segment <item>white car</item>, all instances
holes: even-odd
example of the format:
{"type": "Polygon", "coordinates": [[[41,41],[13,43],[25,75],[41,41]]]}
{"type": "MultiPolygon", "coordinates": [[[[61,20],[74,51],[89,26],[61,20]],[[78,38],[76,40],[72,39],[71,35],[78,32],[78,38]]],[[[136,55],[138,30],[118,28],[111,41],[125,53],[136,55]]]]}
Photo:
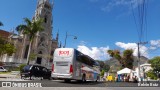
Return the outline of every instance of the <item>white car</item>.
{"type": "Polygon", "coordinates": [[[9,71],[2,66],[0,66],[0,72],[6,72],[9,71]]]}

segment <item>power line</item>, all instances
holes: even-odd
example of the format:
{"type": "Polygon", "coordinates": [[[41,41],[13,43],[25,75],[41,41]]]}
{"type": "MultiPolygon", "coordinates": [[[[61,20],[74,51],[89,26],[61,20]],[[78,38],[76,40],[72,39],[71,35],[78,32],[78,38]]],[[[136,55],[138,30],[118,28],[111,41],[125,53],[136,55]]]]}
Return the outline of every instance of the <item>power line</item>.
{"type": "Polygon", "coordinates": [[[132,0],[131,1],[131,9],[134,20],[134,22],[136,26],[136,28],[138,35],[139,42],[146,41],[147,41],[147,12],[148,4],[147,0],[136,0],[137,10],[138,11],[134,11],[134,10],[136,7],[135,8],[132,2],[132,0]],[[137,14],[137,18],[136,15],[135,14],[137,14]]]}
{"type": "Polygon", "coordinates": [[[136,16],[135,16],[133,7],[132,3],[131,3],[133,18],[134,16],[134,22],[135,22],[138,34],[139,42],[137,43],[138,51],[138,76],[140,79],[140,58],[141,56],[140,53],[141,55],[140,50],[140,45],[142,44],[146,44],[149,42],[143,42],[141,41],[146,40],[144,38],[146,33],[146,37],[147,39],[147,17],[146,13],[147,15],[146,11],[147,12],[146,8],[147,10],[146,6],[146,2],[148,1],[144,0],[136,0],[136,2],[138,6],[137,7],[137,12],[138,16],[137,19],[138,19],[136,22],[136,16]],[[137,23],[138,20],[138,25],[137,23]]]}
{"type": "Polygon", "coordinates": [[[138,25],[136,19],[136,17],[134,11],[133,4],[131,3],[132,14],[134,18],[134,22],[136,26],[137,34],[138,32],[138,37],[140,37],[139,34],[138,30],[139,32],[138,25]]]}

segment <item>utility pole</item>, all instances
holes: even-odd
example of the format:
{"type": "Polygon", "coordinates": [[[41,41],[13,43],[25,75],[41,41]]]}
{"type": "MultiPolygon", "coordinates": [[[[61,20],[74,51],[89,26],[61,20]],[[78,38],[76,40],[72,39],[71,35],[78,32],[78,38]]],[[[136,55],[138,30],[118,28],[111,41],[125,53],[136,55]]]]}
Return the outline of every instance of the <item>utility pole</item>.
{"type": "Polygon", "coordinates": [[[141,57],[140,52],[140,45],[143,44],[147,44],[149,42],[139,42],[137,43],[138,47],[138,77],[140,82],[140,75],[141,77],[140,72],[140,55],[141,57]]]}

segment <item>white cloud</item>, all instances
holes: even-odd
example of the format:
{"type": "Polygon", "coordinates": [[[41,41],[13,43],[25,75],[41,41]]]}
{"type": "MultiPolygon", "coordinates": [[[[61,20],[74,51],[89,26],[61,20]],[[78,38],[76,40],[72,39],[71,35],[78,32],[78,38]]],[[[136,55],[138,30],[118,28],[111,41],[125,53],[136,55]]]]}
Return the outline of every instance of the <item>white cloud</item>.
{"type": "Polygon", "coordinates": [[[101,8],[102,11],[107,11],[108,12],[112,10],[113,9],[119,7],[117,8],[124,6],[129,9],[131,9],[131,5],[132,5],[134,9],[135,8],[140,4],[142,4],[144,0],[110,0],[106,6],[101,8]]]}
{"type": "Polygon", "coordinates": [[[107,54],[107,50],[109,50],[109,47],[92,47],[90,48],[84,45],[79,45],[77,49],[78,50],[83,53],[87,55],[96,60],[105,60],[109,58],[109,55],[107,54]]]}
{"type": "Polygon", "coordinates": [[[160,40],[151,40],[150,43],[151,45],[149,49],[154,50],[158,48],[160,48],[160,40]]]}
{"type": "Polygon", "coordinates": [[[160,47],[160,40],[151,40],[150,42],[152,47],[153,46],[160,47]]]}
{"type": "Polygon", "coordinates": [[[154,50],[158,48],[157,47],[152,46],[148,49],[154,50]]]}
{"type": "MultiPolygon", "coordinates": [[[[127,43],[119,42],[114,43],[119,47],[125,49],[125,50],[128,49],[132,49],[133,50],[133,54],[134,56],[138,56],[138,47],[136,43],[127,43]]],[[[148,52],[148,48],[142,45],[140,45],[140,54],[146,57],[149,57],[148,52]]]]}
{"type": "Polygon", "coordinates": [[[88,43],[84,41],[80,41],[80,45],[82,45],[82,46],[87,44],[88,43]]]}

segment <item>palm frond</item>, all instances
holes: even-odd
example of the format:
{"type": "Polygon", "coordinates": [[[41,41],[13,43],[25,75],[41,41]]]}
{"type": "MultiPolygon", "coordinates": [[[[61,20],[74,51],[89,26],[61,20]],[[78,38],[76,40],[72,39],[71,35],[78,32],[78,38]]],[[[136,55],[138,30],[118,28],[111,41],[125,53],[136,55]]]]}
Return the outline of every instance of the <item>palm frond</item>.
{"type": "Polygon", "coordinates": [[[3,26],[3,24],[0,20],[0,26],[3,26]]]}
{"type": "Polygon", "coordinates": [[[24,20],[27,26],[32,26],[32,21],[28,18],[24,18],[24,20]]]}
{"type": "Polygon", "coordinates": [[[26,25],[21,25],[23,24],[19,25],[16,27],[17,32],[18,31],[19,32],[25,29],[26,27],[26,25]]]}
{"type": "Polygon", "coordinates": [[[29,35],[29,38],[31,42],[32,40],[35,36],[38,31],[42,31],[44,29],[42,25],[44,20],[40,18],[39,18],[36,20],[31,21],[30,19],[26,18],[24,18],[25,25],[21,25],[17,26],[16,30],[18,31],[23,30],[23,33],[29,35]]]}

